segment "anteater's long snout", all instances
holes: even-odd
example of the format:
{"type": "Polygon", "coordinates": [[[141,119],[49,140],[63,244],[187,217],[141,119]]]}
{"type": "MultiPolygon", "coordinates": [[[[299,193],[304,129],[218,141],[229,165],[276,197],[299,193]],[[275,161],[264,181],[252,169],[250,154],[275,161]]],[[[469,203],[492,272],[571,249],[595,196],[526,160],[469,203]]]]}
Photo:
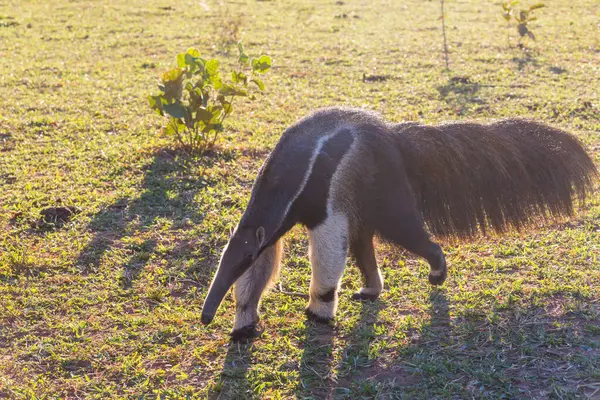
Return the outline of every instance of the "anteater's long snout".
{"type": "Polygon", "coordinates": [[[217,310],[228,291],[242,274],[252,265],[251,259],[245,259],[243,262],[234,264],[222,262],[210,287],[202,309],[201,322],[206,325],[212,322],[217,310]]]}
{"type": "Polygon", "coordinates": [[[201,320],[204,325],[209,324],[213,319],[219,306],[221,303],[227,292],[235,282],[237,280],[237,276],[228,271],[223,271],[226,269],[221,266],[218,271],[211,285],[203,306],[201,320]]]}
{"type": "Polygon", "coordinates": [[[218,308],[230,287],[232,286],[233,282],[228,285],[222,284],[216,280],[220,277],[217,274],[217,277],[211,286],[202,309],[201,322],[206,325],[212,322],[218,308]]]}

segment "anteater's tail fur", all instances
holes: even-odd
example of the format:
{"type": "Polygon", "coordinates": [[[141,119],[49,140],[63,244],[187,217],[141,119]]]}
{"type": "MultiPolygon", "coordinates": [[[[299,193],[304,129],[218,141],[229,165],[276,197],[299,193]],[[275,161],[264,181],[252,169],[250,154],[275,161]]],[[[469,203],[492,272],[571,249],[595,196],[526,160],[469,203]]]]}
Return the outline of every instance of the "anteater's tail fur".
{"type": "Polygon", "coordinates": [[[393,126],[416,199],[431,233],[440,236],[465,238],[474,236],[490,227],[498,233],[511,228],[519,228],[540,219],[550,219],[573,213],[573,201],[575,197],[582,201],[592,188],[597,172],[593,162],[575,137],[559,129],[527,120],[506,120],[486,125],[471,123],[452,123],[433,127],[415,124],[401,124],[393,126]]]}

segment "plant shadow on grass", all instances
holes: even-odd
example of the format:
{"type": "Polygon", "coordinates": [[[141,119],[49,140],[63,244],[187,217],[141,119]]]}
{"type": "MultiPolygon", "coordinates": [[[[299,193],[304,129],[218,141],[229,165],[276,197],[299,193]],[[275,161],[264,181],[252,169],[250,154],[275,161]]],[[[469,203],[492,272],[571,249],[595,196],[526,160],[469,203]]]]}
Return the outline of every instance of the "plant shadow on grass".
{"type": "MultiPolygon", "coordinates": [[[[123,258],[123,270],[120,280],[124,288],[129,288],[147,263],[154,252],[158,243],[149,232],[154,229],[158,219],[168,219],[174,227],[202,223],[203,216],[198,213],[194,204],[194,197],[209,185],[200,175],[187,172],[190,160],[179,156],[173,151],[159,150],[153,154],[152,160],[146,167],[142,186],[144,191],[138,198],[121,197],[95,215],[87,227],[95,234],[80,254],[75,264],[84,272],[96,271],[100,266],[104,257],[115,249],[119,251],[118,256],[123,258]]],[[[175,252],[193,252],[182,246],[175,252]]],[[[199,163],[211,163],[212,159],[205,157],[199,163]]]]}
{"type": "Polygon", "coordinates": [[[486,102],[480,96],[480,92],[481,85],[470,78],[466,76],[454,76],[449,79],[448,83],[438,86],[437,89],[442,98],[454,111],[458,115],[465,115],[472,111],[478,111],[472,109],[485,107],[486,102]]]}
{"type": "Polygon", "coordinates": [[[522,55],[513,57],[511,60],[517,64],[517,69],[520,71],[524,70],[526,67],[530,66],[535,67],[539,67],[539,63],[536,57],[532,55],[530,51],[524,51],[522,55]]]}

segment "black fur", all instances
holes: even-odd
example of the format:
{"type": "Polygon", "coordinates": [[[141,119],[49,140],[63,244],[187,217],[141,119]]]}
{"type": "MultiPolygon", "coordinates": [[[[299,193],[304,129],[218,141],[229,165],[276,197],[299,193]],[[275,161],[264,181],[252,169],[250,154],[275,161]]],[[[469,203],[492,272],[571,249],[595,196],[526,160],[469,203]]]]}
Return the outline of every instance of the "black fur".
{"type": "Polygon", "coordinates": [[[263,331],[258,325],[252,324],[254,325],[249,325],[231,332],[230,337],[232,342],[239,342],[244,343],[252,340],[253,339],[261,336],[263,331]]]}
{"type": "Polygon", "coordinates": [[[305,311],[308,320],[320,323],[328,324],[332,322],[334,318],[322,317],[314,313],[310,310],[307,308],[305,311]]]}
{"type": "Polygon", "coordinates": [[[319,295],[320,300],[321,300],[324,302],[332,302],[335,298],[336,293],[337,289],[336,288],[332,288],[329,290],[319,295]]]}
{"type": "Polygon", "coordinates": [[[443,274],[439,276],[430,274],[428,277],[430,284],[435,285],[442,285],[446,279],[447,277],[447,271],[445,268],[443,274]]]}
{"type": "Polygon", "coordinates": [[[378,299],[380,295],[378,294],[369,294],[358,292],[352,294],[352,300],[361,301],[373,301],[378,299]]]}

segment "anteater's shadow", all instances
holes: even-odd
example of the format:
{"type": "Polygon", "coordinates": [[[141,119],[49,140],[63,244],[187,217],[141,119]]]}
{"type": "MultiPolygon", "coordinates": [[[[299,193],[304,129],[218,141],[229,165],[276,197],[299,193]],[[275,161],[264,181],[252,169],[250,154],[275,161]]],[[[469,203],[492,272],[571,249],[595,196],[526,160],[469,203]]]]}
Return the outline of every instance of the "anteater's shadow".
{"type": "MultiPolygon", "coordinates": [[[[325,325],[311,322],[307,322],[304,344],[304,351],[300,363],[300,377],[296,395],[297,399],[314,398],[331,398],[336,396],[336,390],[338,386],[338,376],[343,375],[348,371],[336,371],[333,355],[334,338],[338,333],[333,326],[325,325]]],[[[375,326],[380,310],[384,307],[384,303],[379,299],[374,301],[365,301],[360,303],[360,317],[348,340],[348,344],[342,353],[343,360],[342,364],[353,365],[368,363],[368,355],[371,343],[376,336],[375,332],[375,326]]]]}
{"type": "Polygon", "coordinates": [[[244,399],[253,397],[253,391],[247,377],[248,369],[251,367],[253,343],[240,343],[230,342],[228,348],[223,367],[216,390],[209,391],[208,399],[232,399],[239,398],[239,394],[242,393],[244,399]]]}

